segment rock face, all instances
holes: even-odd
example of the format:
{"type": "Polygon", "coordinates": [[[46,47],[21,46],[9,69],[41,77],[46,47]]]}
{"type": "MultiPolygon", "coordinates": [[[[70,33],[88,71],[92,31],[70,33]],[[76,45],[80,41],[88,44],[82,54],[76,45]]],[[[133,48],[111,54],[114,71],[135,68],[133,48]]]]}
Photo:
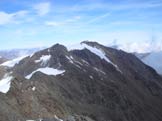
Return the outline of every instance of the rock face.
{"type": "Polygon", "coordinates": [[[161,76],[162,74],[162,62],[161,64],[162,58],[162,51],[160,51],[158,52],[144,53],[145,54],[136,53],[135,55],[140,59],[146,64],[150,66],[156,70],[161,76]]]}
{"type": "Polygon", "coordinates": [[[19,120],[22,121],[31,119],[36,121],[40,118],[49,121],[98,121],[162,121],[162,78],[157,74],[155,70],[145,64],[132,54],[129,54],[123,51],[103,46],[95,42],[90,42],[86,41],[82,43],[83,48],[81,49],[68,50],[65,46],[58,44],[55,45],[50,48],[37,52],[32,56],[27,57],[22,60],[12,68],[9,69],[13,77],[10,89],[6,94],[0,93],[0,119],[3,121],[15,121],[19,120]]]}

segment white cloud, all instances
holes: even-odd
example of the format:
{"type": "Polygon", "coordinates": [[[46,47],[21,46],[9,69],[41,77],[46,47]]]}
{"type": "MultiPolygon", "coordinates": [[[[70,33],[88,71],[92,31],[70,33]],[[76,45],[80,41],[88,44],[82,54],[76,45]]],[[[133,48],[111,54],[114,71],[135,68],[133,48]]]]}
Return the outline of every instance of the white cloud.
{"type": "Polygon", "coordinates": [[[67,19],[66,22],[74,22],[82,18],[80,17],[82,16],[75,16],[71,19],[67,19]]]}
{"type": "Polygon", "coordinates": [[[45,2],[41,3],[34,5],[34,8],[39,16],[43,16],[49,13],[50,11],[51,4],[48,2],[45,2]]]}
{"type": "Polygon", "coordinates": [[[128,52],[136,52],[140,53],[153,52],[151,51],[157,52],[162,50],[162,45],[158,44],[160,43],[156,43],[152,44],[151,42],[141,42],[140,44],[136,42],[131,42],[133,43],[129,42],[131,43],[124,43],[121,45],[119,45],[119,48],[128,52]]]}
{"type": "Polygon", "coordinates": [[[133,0],[135,1],[129,0],[125,0],[121,2],[117,3],[115,3],[115,4],[108,1],[105,2],[101,0],[97,1],[99,0],[88,0],[89,2],[84,3],[86,4],[78,4],[68,7],[70,6],[66,6],[60,7],[60,6],[54,11],[61,12],[67,12],[68,9],[68,12],[72,12],[75,13],[73,12],[87,11],[100,10],[113,11],[128,10],[143,9],[147,9],[158,8],[162,7],[162,3],[157,1],[141,1],[133,0]]]}
{"type": "Polygon", "coordinates": [[[107,17],[111,15],[110,13],[105,13],[105,14],[98,16],[94,18],[87,22],[88,23],[92,23],[98,21],[107,17]]]}
{"type": "Polygon", "coordinates": [[[25,17],[28,13],[28,11],[24,10],[19,11],[14,13],[12,13],[13,17],[17,18],[16,17],[18,18],[23,17],[25,17]]]}
{"type": "Polygon", "coordinates": [[[10,23],[13,19],[13,14],[9,14],[4,12],[0,12],[0,19],[1,17],[0,21],[0,25],[2,25],[10,23]]]}
{"type": "Polygon", "coordinates": [[[59,22],[57,21],[47,21],[46,20],[45,25],[50,26],[61,26],[65,25],[76,22],[77,21],[81,19],[81,16],[75,16],[71,18],[64,21],[59,22]]]}
{"type": "MultiPolygon", "coordinates": [[[[140,23],[139,21],[114,21],[109,24],[111,25],[116,25],[114,26],[123,25],[129,25],[136,24],[136,25],[140,23]]],[[[144,24],[143,22],[142,24],[144,24]]]]}
{"type": "Polygon", "coordinates": [[[111,32],[99,31],[93,32],[98,34],[92,34],[86,37],[85,39],[92,40],[96,41],[105,45],[112,46],[114,44],[115,44],[121,49],[128,52],[137,52],[142,53],[154,51],[162,51],[162,39],[161,32],[155,32],[154,34],[156,38],[153,42],[152,39],[152,32],[150,31],[145,30],[137,31],[130,30],[124,31],[125,30],[121,31],[115,31],[111,32]]]}
{"type": "Polygon", "coordinates": [[[22,37],[26,36],[33,36],[37,34],[37,31],[33,29],[26,29],[24,30],[22,29],[18,29],[16,30],[12,33],[16,36],[24,38],[22,37]]]}
{"type": "Polygon", "coordinates": [[[151,43],[140,43],[140,44],[136,42],[132,42],[134,43],[123,43],[122,46],[121,44],[119,48],[128,52],[139,52],[140,53],[149,52],[151,48],[149,47],[151,47],[150,44],[151,43]]]}
{"type": "Polygon", "coordinates": [[[64,25],[64,23],[52,21],[47,21],[46,20],[45,25],[50,26],[59,26],[64,25]]]}
{"type": "Polygon", "coordinates": [[[19,18],[23,17],[29,12],[25,11],[20,11],[13,13],[8,13],[1,11],[0,12],[0,19],[1,17],[0,21],[0,25],[3,25],[11,23],[17,23],[19,18]]]}

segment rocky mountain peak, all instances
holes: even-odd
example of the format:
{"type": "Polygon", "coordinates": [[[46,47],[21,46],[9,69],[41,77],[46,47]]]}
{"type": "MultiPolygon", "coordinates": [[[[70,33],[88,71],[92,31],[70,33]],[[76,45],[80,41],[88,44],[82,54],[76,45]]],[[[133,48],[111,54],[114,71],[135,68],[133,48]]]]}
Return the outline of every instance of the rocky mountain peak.
{"type": "Polygon", "coordinates": [[[67,48],[63,45],[56,43],[58,44],[56,44],[49,48],[49,50],[54,51],[52,52],[59,51],[66,52],[67,50],[67,48]]]}
{"type": "Polygon", "coordinates": [[[100,44],[94,41],[84,40],[86,41],[82,41],[81,44],[86,44],[92,46],[98,45],[100,44]]]}
{"type": "Polygon", "coordinates": [[[24,58],[13,67],[10,68],[11,73],[2,78],[2,82],[11,82],[8,92],[4,94],[0,94],[0,107],[0,113],[4,114],[0,118],[4,120],[13,121],[13,116],[15,121],[20,119],[24,120],[41,118],[62,121],[75,121],[79,120],[92,121],[120,121],[118,120],[127,121],[162,121],[162,107],[161,103],[162,99],[162,78],[153,69],[146,65],[133,55],[120,50],[113,49],[95,42],[85,41],[80,44],[81,47],[68,51],[65,46],[58,44],[46,49],[37,52],[30,56],[24,58]],[[12,80],[6,80],[13,76],[12,80]]]}

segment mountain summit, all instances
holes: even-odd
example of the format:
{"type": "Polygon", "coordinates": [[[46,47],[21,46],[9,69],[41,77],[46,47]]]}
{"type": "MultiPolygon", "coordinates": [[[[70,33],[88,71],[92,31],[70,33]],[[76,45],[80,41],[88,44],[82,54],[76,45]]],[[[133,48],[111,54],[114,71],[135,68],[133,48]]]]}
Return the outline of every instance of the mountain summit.
{"type": "Polygon", "coordinates": [[[132,54],[102,45],[96,42],[84,41],[77,48],[69,49],[62,45],[58,44],[46,49],[37,52],[30,56],[24,58],[18,62],[12,67],[7,67],[2,64],[1,67],[6,68],[6,72],[0,82],[0,88],[4,85],[8,88],[4,90],[0,89],[0,119],[4,121],[13,121],[36,120],[41,119],[47,121],[162,121],[162,107],[161,103],[162,99],[162,78],[157,74],[155,70],[145,64],[132,54]]]}

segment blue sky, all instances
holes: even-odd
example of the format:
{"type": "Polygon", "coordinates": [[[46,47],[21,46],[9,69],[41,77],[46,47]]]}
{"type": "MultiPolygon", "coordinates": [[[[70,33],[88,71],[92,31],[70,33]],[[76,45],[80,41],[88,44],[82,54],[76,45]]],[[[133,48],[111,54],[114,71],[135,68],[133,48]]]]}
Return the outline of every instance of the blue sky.
{"type": "Polygon", "coordinates": [[[49,46],[56,43],[61,43],[65,45],[74,44],[84,40],[90,40],[97,41],[109,45],[115,43],[122,45],[123,48],[129,51],[134,51],[138,50],[142,52],[153,47],[150,49],[158,50],[162,48],[162,0],[96,0],[25,0],[1,0],[0,3],[0,49],[21,48],[35,47],[44,46],[49,46]]]}

